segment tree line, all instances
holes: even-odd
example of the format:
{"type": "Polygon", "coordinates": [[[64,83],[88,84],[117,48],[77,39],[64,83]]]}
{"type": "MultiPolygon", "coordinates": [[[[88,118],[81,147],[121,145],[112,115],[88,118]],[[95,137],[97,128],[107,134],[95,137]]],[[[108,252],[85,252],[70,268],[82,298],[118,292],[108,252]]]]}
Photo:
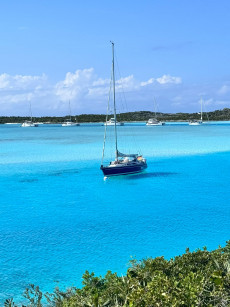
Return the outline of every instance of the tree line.
{"type": "MultiPolygon", "coordinates": [[[[138,111],[132,112],[121,113],[117,115],[117,120],[120,121],[146,121],[150,118],[156,117],[161,120],[166,121],[188,121],[193,119],[196,120],[200,119],[200,113],[163,113],[159,112],[155,113],[148,111],[138,111]]],[[[217,110],[210,112],[206,112],[203,114],[203,118],[206,122],[208,120],[215,121],[230,120],[230,108],[225,108],[221,110],[217,110]]],[[[80,123],[88,123],[105,122],[106,114],[82,114],[78,115],[72,116],[72,121],[76,121],[80,123]]],[[[38,117],[33,117],[33,121],[36,122],[55,124],[59,124],[69,119],[69,115],[61,117],[52,117],[48,116],[38,117]]],[[[0,124],[11,123],[22,123],[26,120],[30,120],[30,117],[8,116],[0,116],[0,124]]],[[[108,118],[114,117],[111,114],[108,118]]]]}

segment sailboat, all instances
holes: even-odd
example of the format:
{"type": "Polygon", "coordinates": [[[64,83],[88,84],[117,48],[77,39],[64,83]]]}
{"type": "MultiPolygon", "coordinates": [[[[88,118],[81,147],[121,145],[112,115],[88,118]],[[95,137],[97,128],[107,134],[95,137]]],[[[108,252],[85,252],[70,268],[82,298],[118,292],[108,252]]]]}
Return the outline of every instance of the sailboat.
{"type": "Polygon", "coordinates": [[[156,112],[156,101],[154,97],[154,102],[155,114],[155,118],[151,118],[147,121],[146,125],[149,126],[160,126],[165,125],[165,122],[160,121],[157,119],[156,112]]]}
{"type": "Polygon", "coordinates": [[[200,114],[201,116],[200,120],[193,120],[189,121],[189,125],[197,125],[195,126],[203,124],[203,123],[202,119],[203,121],[202,114],[202,106],[203,102],[202,98],[200,102],[201,104],[201,113],[200,114]]]}
{"type": "MultiPolygon", "coordinates": [[[[111,118],[103,124],[106,126],[115,126],[115,118],[111,117],[113,118],[111,118]]],[[[116,125],[119,126],[124,126],[124,124],[125,123],[121,122],[116,121],[116,125]]]]}
{"type": "Polygon", "coordinates": [[[30,121],[26,120],[26,121],[22,123],[21,127],[38,127],[38,124],[34,123],[33,124],[32,118],[32,114],[31,101],[29,101],[30,107],[30,114],[31,120],[30,121]]]}
{"type": "Polygon", "coordinates": [[[70,100],[69,102],[69,108],[70,116],[69,120],[67,120],[61,125],[64,127],[79,126],[80,124],[76,122],[72,122],[71,117],[71,111],[70,100]]]}
{"type": "Polygon", "coordinates": [[[112,72],[113,94],[113,107],[114,115],[115,149],[115,160],[110,162],[109,165],[103,165],[106,137],[106,131],[107,125],[105,125],[104,144],[103,146],[102,161],[100,169],[101,169],[105,177],[130,174],[142,172],[143,170],[147,168],[146,158],[145,160],[141,155],[135,154],[127,154],[121,153],[118,149],[117,126],[116,105],[115,88],[115,84],[114,61],[114,42],[111,42],[112,46],[112,72]]]}

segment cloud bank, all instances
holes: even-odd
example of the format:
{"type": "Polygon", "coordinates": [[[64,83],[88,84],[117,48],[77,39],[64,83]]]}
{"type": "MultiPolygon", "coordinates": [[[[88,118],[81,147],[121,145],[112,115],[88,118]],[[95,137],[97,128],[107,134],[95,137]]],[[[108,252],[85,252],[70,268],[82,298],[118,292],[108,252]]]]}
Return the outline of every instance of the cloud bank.
{"type": "MultiPolygon", "coordinates": [[[[29,102],[31,102],[34,116],[56,116],[68,114],[68,101],[71,101],[72,111],[73,114],[91,113],[106,113],[108,95],[111,85],[110,79],[99,77],[92,67],[72,72],[67,72],[63,80],[59,80],[56,84],[51,84],[47,75],[44,74],[40,76],[17,75],[13,76],[5,73],[0,75],[0,116],[7,115],[7,116],[14,115],[25,116],[29,114],[29,102]]],[[[121,111],[152,110],[154,97],[157,99],[160,111],[165,112],[196,112],[199,108],[199,101],[202,96],[208,109],[216,109],[224,107],[230,107],[230,81],[220,84],[212,84],[208,85],[194,84],[193,85],[183,84],[181,77],[164,74],[163,76],[151,77],[146,80],[139,80],[132,75],[116,80],[116,91],[119,106],[119,98],[125,93],[123,99],[127,108],[118,107],[121,111]]]]}

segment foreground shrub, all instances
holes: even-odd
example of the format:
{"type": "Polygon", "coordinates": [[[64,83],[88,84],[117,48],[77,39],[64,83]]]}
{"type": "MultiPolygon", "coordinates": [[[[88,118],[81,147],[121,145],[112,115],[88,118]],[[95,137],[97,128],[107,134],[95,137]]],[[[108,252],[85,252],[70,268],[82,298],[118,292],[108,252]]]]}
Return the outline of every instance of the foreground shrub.
{"type": "MultiPolygon", "coordinates": [[[[120,277],[115,273],[108,271],[104,277],[95,275],[86,271],[83,277],[83,288],[71,288],[63,292],[56,288],[53,293],[47,293],[43,294],[39,288],[32,285],[24,291],[24,296],[28,301],[27,306],[42,307],[40,306],[75,307],[107,307],[111,306],[135,307],[188,306],[230,306],[230,241],[228,241],[225,247],[220,247],[213,251],[209,252],[206,248],[192,252],[187,249],[184,255],[167,260],[162,257],[144,259],[143,261],[132,260],[125,276],[120,277]]],[[[5,300],[5,307],[17,306],[12,299],[5,300]]]]}

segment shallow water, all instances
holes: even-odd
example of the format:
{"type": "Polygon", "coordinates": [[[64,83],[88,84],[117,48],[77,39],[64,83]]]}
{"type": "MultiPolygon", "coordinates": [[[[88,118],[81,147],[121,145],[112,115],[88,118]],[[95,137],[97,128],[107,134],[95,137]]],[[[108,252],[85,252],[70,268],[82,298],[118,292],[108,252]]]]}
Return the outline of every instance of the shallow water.
{"type": "MultiPolygon", "coordinates": [[[[40,286],[43,291],[52,291],[57,284],[62,287],[81,284],[81,277],[85,270],[93,271],[97,274],[105,274],[108,269],[122,274],[126,271],[128,262],[132,256],[140,259],[150,256],[154,257],[163,255],[167,258],[183,253],[188,246],[192,250],[206,246],[210,249],[216,248],[230,238],[229,200],[230,196],[229,182],[230,164],[230,127],[228,123],[209,124],[201,126],[189,126],[183,123],[156,127],[147,127],[142,124],[133,124],[118,128],[120,150],[141,149],[148,162],[148,168],[145,173],[113,178],[104,181],[100,168],[104,128],[100,125],[83,125],[76,127],[43,126],[36,128],[23,128],[13,125],[0,125],[0,268],[0,301],[12,296],[20,301],[22,292],[28,284],[33,283],[40,286]]],[[[109,149],[113,144],[108,132],[107,159],[111,158],[113,151],[109,149]]]]}

